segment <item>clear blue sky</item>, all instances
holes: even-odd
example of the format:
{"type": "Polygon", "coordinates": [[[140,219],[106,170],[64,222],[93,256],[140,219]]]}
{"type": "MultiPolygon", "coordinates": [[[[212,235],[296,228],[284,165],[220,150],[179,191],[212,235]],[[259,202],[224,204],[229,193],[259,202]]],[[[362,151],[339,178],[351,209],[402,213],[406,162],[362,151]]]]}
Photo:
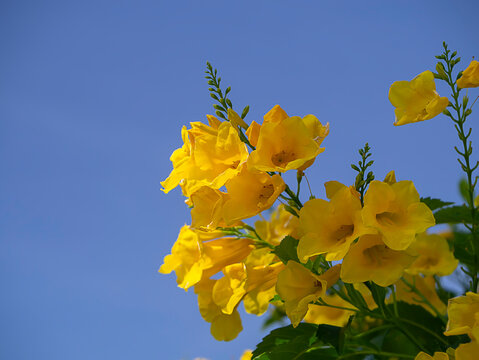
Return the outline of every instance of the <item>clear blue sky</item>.
{"type": "MultiPolygon", "coordinates": [[[[466,67],[473,55],[479,56],[477,19],[478,1],[166,1],[2,1],[0,8],[0,288],[0,358],[8,360],[189,359],[199,356],[213,360],[238,359],[244,348],[252,348],[264,334],[260,329],[261,319],[243,315],[244,332],[231,343],[218,343],[209,335],[209,325],[200,318],[193,290],[187,293],[176,287],[175,277],[157,274],[157,270],[174,242],[180,227],[191,219],[179,190],[164,196],[159,184],[170,172],[169,154],[180,145],[180,126],[203,119],[213,110],[203,75],[206,60],[219,68],[225,83],[232,86],[231,98],[237,107],[252,106],[247,119],[261,121],[263,114],[278,103],[291,115],[316,114],[322,122],[330,122],[331,132],[324,144],[326,149],[309,173],[316,195],[323,194],[322,183],[331,179],[351,184],[354,175],[348,164],[357,158],[356,150],[367,141],[372,145],[378,179],[393,168],[399,179],[413,179],[421,195],[458,201],[457,183],[460,173],[452,148],[458,141],[453,127],[444,116],[415,125],[393,127],[393,109],[386,96],[392,81],[409,80],[426,69],[433,70],[443,39],[460,52],[466,67]]],[[[479,141],[477,128],[471,137],[479,141]]],[[[437,90],[447,96],[444,86],[437,90]]]]}

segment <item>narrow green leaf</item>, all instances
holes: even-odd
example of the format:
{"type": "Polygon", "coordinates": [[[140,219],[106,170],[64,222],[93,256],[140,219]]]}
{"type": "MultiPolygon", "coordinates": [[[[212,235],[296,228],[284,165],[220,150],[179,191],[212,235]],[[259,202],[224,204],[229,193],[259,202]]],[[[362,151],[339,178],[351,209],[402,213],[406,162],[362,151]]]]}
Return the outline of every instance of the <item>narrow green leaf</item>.
{"type": "Polygon", "coordinates": [[[453,224],[472,223],[471,218],[471,211],[466,206],[462,205],[463,206],[456,206],[446,207],[441,209],[434,213],[434,216],[436,220],[436,224],[453,224]]]}
{"type": "Polygon", "coordinates": [[[433,211],[453,204],[453,202],[447,202],[439,199],[428,197],[424,198],[419,199],[424,203],[433,211]]]}
{"type": "Polygon", "coordinates": [[[317,340],[316,333],[318,326],[313,324],[305,323],[301,323],[295,328],[291,325],[273,330],[258,344],[253,352],[252,359],[255,360],[264,360],[266,359],[273,360],[307,359],[301,357],[300,353],[305,353],[317,340]]]}

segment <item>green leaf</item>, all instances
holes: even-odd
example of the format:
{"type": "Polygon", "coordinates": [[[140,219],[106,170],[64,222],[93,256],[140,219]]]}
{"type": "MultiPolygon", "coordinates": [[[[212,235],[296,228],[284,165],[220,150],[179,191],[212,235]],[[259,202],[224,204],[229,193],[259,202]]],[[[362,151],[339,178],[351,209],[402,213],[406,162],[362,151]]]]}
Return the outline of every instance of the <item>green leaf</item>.
{"type": "Polygon", "coordinates": [[[454,206],[443,208],[434,213],[435,221],[436,219],[436,224],[453,224],[472,223],[471,218],[471,213],[470,209],[463,205],[459,206],[454,206]]]}
{"type": "MultiPolygon", "coordinates": [[[[419,343],[421,344],[432,353],[434,351],[445,351],[447,346],[448,337],[444,336],[445,327],[441,320],[431,314],[421,306],[413,305],[400,301],[396,303],[399,315],[396,321],[400,326],[403,329],[419,343]]],[[[403,330],[399,329],[400,333],[396,331],[391,331],[388,335],[394,339],[385,338],[382,350],[386,351],[408,353],[415,356],[419,350],[416,346],[409,346],[397,347],[397,344],[403,344],[412,343],[411,339],[401,340],[405,334],[403,330]]],[[[386,305],[386,310],[393,314],[393,304],[386,305]]]]}
{"type": "Polygon", "coordinates": [[[270,302],[283,301],[283,299],[279,296],[281,295],[275,294],[273,298],[268,301],[270,302]]]}
{"type": "Polygon", "coordinates": [[[286,236],[279,245],[275,247],[273,253],[276,254],[281,261],[286,264],[290,259],[299,263],[300,262],[297,253],[297,248],[299,241],[291,236],[286,236]]]}
{"type": "Polygon", "coordinates": [[[340,355],[342,352],[342,348],[344,344],[344,333],[341,327],[332,326],[322,324],[324,325],[319,325],[316,333],[316,337],[325,344],[331,344],[336,350],[340,355]]]}
{"type": "Polygon", "coordinates": [[[291,325],[273,330],[270,334],[264,337],[262,341],[258,344],[253,352],[252,359],[255,360],[289,360],[294,358],[301,359],[298,355],[303,352],[306,352],[317,340],[316,334],[318,326],[313,324],[305,323],[301,323],[295,328],[291,325]]]}
{"type": "Polygon", "coordinates": [[[474,258],[474,253],[471,244],[471,237],[472,237],[470,233],[462,232],[454,232],[454,243],[453,241],[454,249],[454,256],[463,264],[472,269],[474,266],[475,259],[474,258]]]}
{"type": "Polygon", "coordinates": [[[373,298],[379,309],[383,308],[385,303],[385,299],[387,292],[387,288],[382,287],[372,282],[365,282],[366,286],[368,287],[371,292],[373,298]]]}
{"type": "Polygon", "coordinates": [[[468,181],[464,178],[462,178],[459,182],[459,190],[462,197],[465,201],[468,201],[469,195],[469,188],[468,181]]]}
{"type": "Polygon", "coordinates": [[[433,211],[453,204],[453,202],[449,202],[443,201],[442,200],[429,197],[425,197],[427,198],[423,198],[419,199],[424,203],[433,211]]]}

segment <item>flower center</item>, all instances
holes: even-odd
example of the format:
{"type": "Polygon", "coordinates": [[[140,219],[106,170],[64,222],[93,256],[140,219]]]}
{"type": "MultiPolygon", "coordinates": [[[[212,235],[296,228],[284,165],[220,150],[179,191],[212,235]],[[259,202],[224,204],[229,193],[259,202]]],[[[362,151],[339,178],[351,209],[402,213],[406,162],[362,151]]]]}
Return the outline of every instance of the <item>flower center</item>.
{"type": "Polygon", "coordinates": [[[283,150],[278,153],[274,154],[271,159],[273,164],[276,166],[281,167],[294,160],[297,158],[296,153],[283,150]]]}
{"type": "Polygon", "coordinates": [[[387,255],[390,250],[387,246],[383,244],[379,244],[366,249],[363,251],[363,255],[367,258],[373,263],[380,265],[381,265],[383,261],[387,260],[387,255]]]}
{"type": "Polygon", "coordinates": [[[402,217],[400,214],[392,212],[384,212],[376,215],[376,219],[378,223],[382,226],[391,226],[400,223],[402,219],[402,217]]]}
{"type": "Polygon", "coordinates": [[[350,225],[342,225],[336,230],[331,234],[332,238],[338,241],[343,240],[344,238],[352,235],[354,231],[354,225],[352,224],[350,225]]]}
{"type": "Polygon", "coordinates": [[[261,201],[265,201],[269,199],[273,194],[274,192],[274,188],[273,184],[266,184],[268,185],[263,185],[260,191],[259,196],[259,200],[261,201]]]}

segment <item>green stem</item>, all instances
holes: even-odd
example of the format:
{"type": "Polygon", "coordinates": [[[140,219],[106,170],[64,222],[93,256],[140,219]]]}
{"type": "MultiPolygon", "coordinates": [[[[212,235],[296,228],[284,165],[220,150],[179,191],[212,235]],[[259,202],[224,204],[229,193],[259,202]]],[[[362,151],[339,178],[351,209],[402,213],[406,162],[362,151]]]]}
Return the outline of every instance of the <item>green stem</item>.
{"type": "Polygon", "coordinates": [[[401,322],[406,323],[410,325],[414,326],[433,336],[444,344],[448,346],[448,342],[442,338],[437,334],[426,327],[411,320],[401,318],[396,319],[401,322]]]}
{"type": "Polygon", "coordinates": [[[410,288],[412,292],[413,292],[421,298],[421,301],[431,308],[439,319],[446,325],[447,321],[443,315],[439,312],[435,306],[431,304],[431,303],[414,284],[409,283],[403,276],[401,279],[404,283],[406,285],[410,288]]]}
{"type": "Polygon", "coordinates": [[[467,202],[470,209],[471,219],[472,224],[469,228],[472,234],[471,245],[474,257],[474,267],[471,275],[471,291],[476,292],[478,287],[479,253],[478,254],[479,247],[476,224],[476,219],[477,211],[474,205],[474,189],[477,181],[477,177],[473,182],[472,174],[477,166],[471,167],[470,160],[470,156],[472,153],[472,145],[470,140],[468,145],[468,139],[471,133],[471,129],[470,128],[467,134],[464,130],[464,125],[467,116],[465,112],[465,107],[460,104],[458,99],[460,91],[452,77],[452,73],[454,64],[450,63],[453,59],[449,57],[449,51],[445,45],[445,50],[444,54],[447,67],[446,73],[448,78],[444,80],[449,84],[452,91],[452,96],[454,100],[454,104],[451,106],[456,110],[457,118],[456,120],[452,115],[448,115],[453,121],[459,137],[462,142],[463,148],[463,152],[456,150],[464,159],[464,164],[459,161],[461,163],[461,167],[467,176],[468,190],[467,202]]]}
{"type": "Polygon", "coordinates": [[[291,200],[293,200],[299,209],[303,207],[303,205],[299,199],[294,192],[290,189],[288,185],[286,185],[285,192],[290,196],[291,200]]]}
{"type": "Polygon", "coordinates": [[[367,336],[372,334],[376,332],[381,332],[379,331],[390,329],[395,327],[394,325],[390,324],[389,325],[385,325],[379,326],[363,332],[359,334],[353,336],[354,340],[355,339],[367,336]]]}
{"type": "Polygon", "coordinates": [[[427,352],[427,348],[426,350],[421,343],[416,340],[415,336],[410,333],[407,329],[400,324],[400,320],[401,322],[403,320],[399,318],[394,318],[388,321],[392,323],[397,327],[397,329],[400,331],[413,343],[422,351],[427,352]]]}

